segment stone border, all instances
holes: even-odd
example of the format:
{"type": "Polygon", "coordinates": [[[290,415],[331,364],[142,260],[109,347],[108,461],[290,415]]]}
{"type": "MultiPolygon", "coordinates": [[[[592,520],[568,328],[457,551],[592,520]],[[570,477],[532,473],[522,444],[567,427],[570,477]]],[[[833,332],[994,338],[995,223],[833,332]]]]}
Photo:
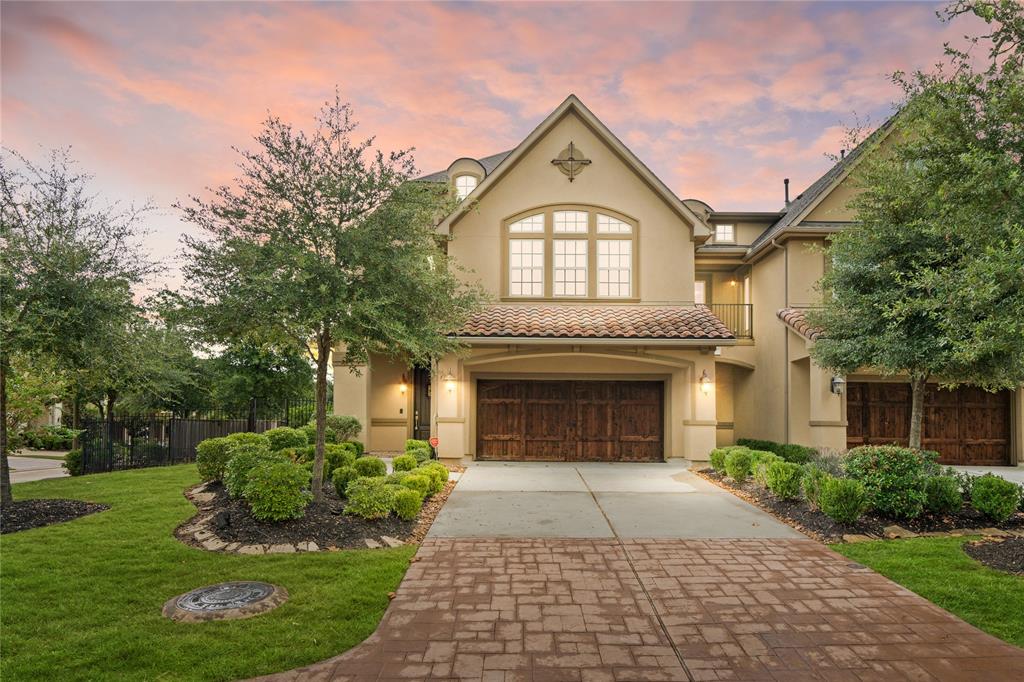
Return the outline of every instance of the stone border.
{"type": "Polygon", "coordinates": [[[162,609],[162,615],[174,621],[186,623],[194,623],[251,618],[276,608],[287,601],[290,596],[284,586],[270,585],[273,589],[269,595],[260,601],[236,608],[206,611],[193,611],[178,607],[178,601],[196,591],[223,585],[231,585],[242,581],[230,581],[223,583],[204,586],[173,597],[165,603],[162,609]]]}

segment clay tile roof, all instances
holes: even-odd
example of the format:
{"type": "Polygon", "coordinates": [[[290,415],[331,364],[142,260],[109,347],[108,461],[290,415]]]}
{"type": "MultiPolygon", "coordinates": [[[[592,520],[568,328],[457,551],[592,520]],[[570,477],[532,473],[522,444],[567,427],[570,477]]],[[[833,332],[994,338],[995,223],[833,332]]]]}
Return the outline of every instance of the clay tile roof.
{"type": "Polygon", "coordinates": [[[780,320],[799,334],[810,340],[816,340],[822,336],[823,330],[819,327],[812,326],[806,319],[805,315],[806,309],[790,308],[784,308],[777,311],[777,315],[780,320]]]}
{"type": "Polygon", "coordinates": [[[656,306],[636,305],[584,306],[562,305],[537,306],[515,305],[496,305],[487,307],[471,317],[457,335],[461,337],[587,338],[662,339],[700,339],[731,340],[736,339],[731,331],[705,306],[656,306]]]}

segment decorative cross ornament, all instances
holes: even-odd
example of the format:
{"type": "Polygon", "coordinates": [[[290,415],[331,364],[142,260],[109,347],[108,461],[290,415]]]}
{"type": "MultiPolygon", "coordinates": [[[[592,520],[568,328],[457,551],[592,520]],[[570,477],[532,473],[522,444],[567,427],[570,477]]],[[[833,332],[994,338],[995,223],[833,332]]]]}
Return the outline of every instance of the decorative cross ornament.
{"type": "Polygon", "coordinates": [[[563,174],[567,175],[570,182],[587,166],[591,164],[591,160],[585,158],[582,151],[575,147],[573,142],[570,142],[568,146],[556,158],[551,161],[552,164],[558,167],[563,174]]]}

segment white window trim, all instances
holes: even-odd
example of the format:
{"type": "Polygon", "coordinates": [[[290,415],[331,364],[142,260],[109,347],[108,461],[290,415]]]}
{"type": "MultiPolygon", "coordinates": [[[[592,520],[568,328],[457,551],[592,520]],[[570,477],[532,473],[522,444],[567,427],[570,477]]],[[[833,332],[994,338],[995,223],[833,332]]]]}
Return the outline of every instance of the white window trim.
{"type": "Polygon", "coordinates": [[[735,224],[715,224],[715,235],[714,242],[719,243],[736,244],[736,237],[735,224]],[[727,238],[719,238],[719,228],[724,228],[728,227],[731,233],[731,237],[727,238]]]}
{"type": "Polygon", "coordinates": [[[508,289],[509,295],[518,298],[543,298],[545,290],[546,264],[545,241],[542,237],[528,237],[526,238],[515,238],[509,239],[509,261],[507,267],[508,289]],[[533,245],[540,243],[539,255],[531,246],[530,257],[540,255],[540,266],[531,265],[527,266],[519,265],[514,267],[511,260],[514,255],[523,255],[512,253],[512,246],[513,242],[529,242],[533,245]],[[514,282],[513,274],[516,270],[520,272],[519,293],[513,293],[514,282]],[[523,284],[530,284],[531,291],[538,284],[540,293],[522,293],[523,284]],[[522,273],[526,271],[531,271],[531,279],[528,283],[523,280],[522,273]],[[540,271],[540,278],[537,282],[532,279],[532,273],[535,269],[540,271]]]}
{"type": "MultiPolygon", "coordinates": [[[[559,298],[587,298],[589,290],[589,242],[585,233],[581,233],[582,239],[557,238],[552,240],[552,296],[559,298]],[[558,259],[560,255],[564,258],[566,254],[558,254],[559,244],[564,244],[569,242],[576,244],[582,244],[582,254],[577,252],[569,255],[575,258],[582,255],[583,259],[583,266],[558,266],[558,259]],[[582,293],[567,294],[558,292],[557,289],[560,283],[557,276],[559,272],[575,272],[582,269],[583,273],[583,279],[581,283],[573,278],[572,282],[574,289],[582,284],[582,293]]],[[[563,279],[562,285],[566,284],[563,279]]]]}
{"type": "Polygon", "coordinates": [[[454,183],[456,194],[460,201],[465,199],[470,194],[479,186],[479,179],[475,176],[471,174],[459,174],[454,179],[454,183]],[[459,181],[465,179],[472,180],[473,186],[464,194],[462,194],[462,190],[459,186],[459,181]]]}

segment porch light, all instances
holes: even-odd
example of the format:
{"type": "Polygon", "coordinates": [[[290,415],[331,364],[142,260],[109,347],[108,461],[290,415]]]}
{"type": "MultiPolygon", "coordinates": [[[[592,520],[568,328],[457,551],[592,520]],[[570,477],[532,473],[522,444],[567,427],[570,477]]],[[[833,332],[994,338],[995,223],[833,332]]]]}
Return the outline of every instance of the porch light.
{"type": "Polygon", "coordinates": [[[705,395],[709,395],[711,391],[712,385],[712,379],[708,374],[707,370],[703,370],[701,377],[699,379],[699,384],[701,392],[705,395]]]}
{"type": "Polygon", "coordinates": [[[449,369],[442,378],[445,384],[446,389],[449,393],[453,393],[455,389],[456,385],[455,377],[449,369]]]}
{"type": "Polygon", "coordinates": [[[838,395],[844,394],[846,381],[844,378],[837,376],[833,376],[830,383],[830,390],[833,394],[838,395]]]}
{"type": "Polygon", "coordinates": [[[408,383],[406,375],[403,372],[399,386],[399,390],[402,395],[406,394],[408,387],[408,383]]]}

